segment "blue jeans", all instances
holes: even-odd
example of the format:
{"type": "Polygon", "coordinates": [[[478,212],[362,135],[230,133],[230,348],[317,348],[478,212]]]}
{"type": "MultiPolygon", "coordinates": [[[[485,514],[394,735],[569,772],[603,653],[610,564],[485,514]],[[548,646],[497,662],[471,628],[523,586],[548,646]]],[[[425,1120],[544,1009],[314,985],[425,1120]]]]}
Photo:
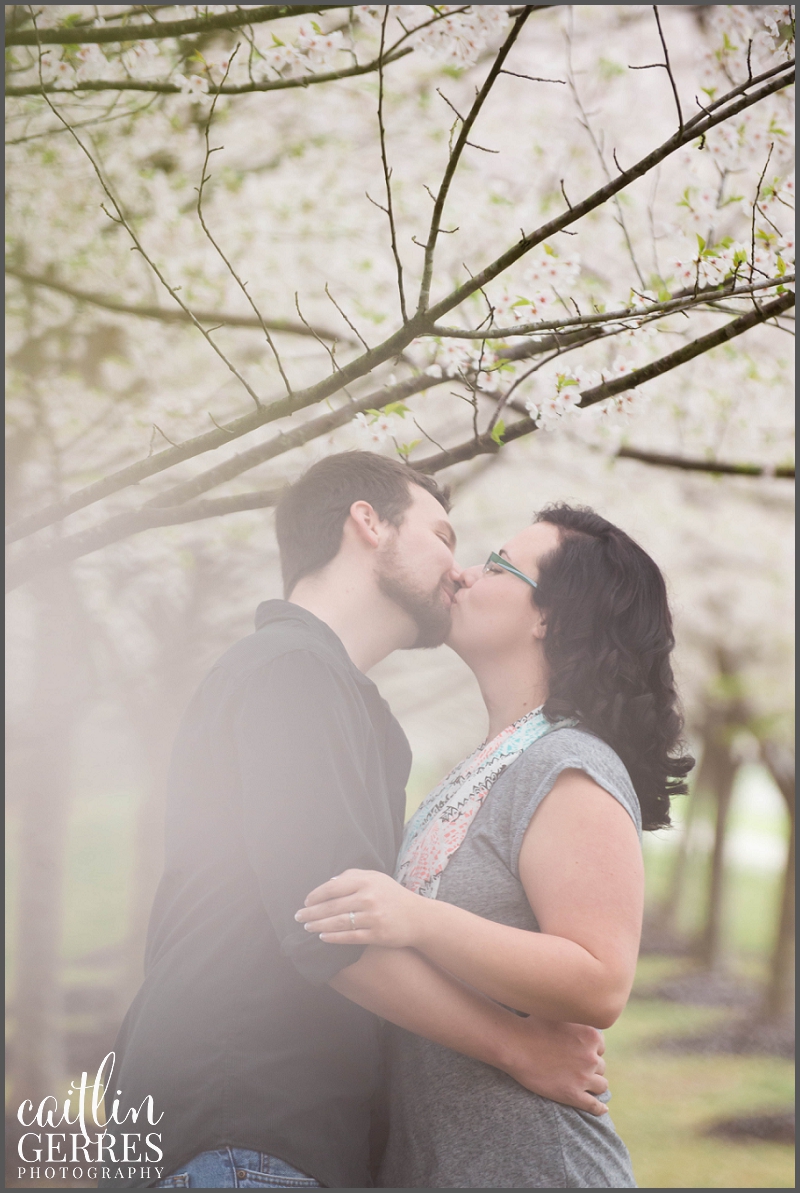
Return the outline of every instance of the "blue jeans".
{"type": "Polygon", "coordinates": [[[221,1149],[198,1154],[176,1172],[159,1182],[155,1187],[164,1188],[205,1188],[209,1189],[228,1188],[291,1188],[296,1189],[321,1187],[318,1182],[278,1158],[248,1149],[226,1147],[221,1149]]]}

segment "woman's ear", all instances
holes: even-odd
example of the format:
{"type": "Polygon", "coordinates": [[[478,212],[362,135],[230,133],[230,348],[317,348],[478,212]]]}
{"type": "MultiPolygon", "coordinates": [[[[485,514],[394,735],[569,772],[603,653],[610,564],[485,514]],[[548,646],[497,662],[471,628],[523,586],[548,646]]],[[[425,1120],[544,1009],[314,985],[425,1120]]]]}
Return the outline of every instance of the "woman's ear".
{"type": "Polygon", "coordinates": [[[547,631],[545,614],[541,611],[537,609],[532,630],[533,637],[539,640],[545,640],[547,631]]]}

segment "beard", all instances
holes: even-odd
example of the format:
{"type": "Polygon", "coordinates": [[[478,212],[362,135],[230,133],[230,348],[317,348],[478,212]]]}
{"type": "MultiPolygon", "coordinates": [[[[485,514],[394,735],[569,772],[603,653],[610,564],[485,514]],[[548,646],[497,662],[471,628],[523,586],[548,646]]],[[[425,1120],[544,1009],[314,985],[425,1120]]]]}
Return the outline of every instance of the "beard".
{"type": "Polygon", "coordinates": [[[447,592],[446,582],[443,578],[432,591],[423,591],[400,565],[395,548],[390,548],[385,554],[383,565],[378,572],[377,579],[380,590],[412,618],[417,628],[417,638],[407,649],[433,648],[442,644],[448,636],[451,626],[450,604],[444,599],[447,592]]]}

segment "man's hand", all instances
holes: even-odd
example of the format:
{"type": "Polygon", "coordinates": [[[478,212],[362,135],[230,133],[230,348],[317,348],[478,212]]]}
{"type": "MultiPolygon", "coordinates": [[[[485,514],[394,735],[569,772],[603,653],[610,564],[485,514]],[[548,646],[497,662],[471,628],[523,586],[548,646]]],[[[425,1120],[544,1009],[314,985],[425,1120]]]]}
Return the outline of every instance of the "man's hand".
{"type": "Polygon", "coordinates": [[[594,1028],[582,1025],[539,1020],[532,1017],[519,1018],[516,1033],[519,1050],[501,1067],[526,1088],[544,1097],[590,1113],[599,1117],[607,1113],[607,1108],[596,1097],[608,1089],[603,1058],[605,1047],[602,1034],[594,1028]]]}
{"type": "Polygon", "coordinates": [[[334,989],[357,1004],[407,1030],[504,1071],[523,1086],[540,1095],[601,1117],[607,1110],[596,1096],[606,1091],[603,1035],[591,1027],[519,1016],[450,976],[412,949],[384,948],[368,945],[358,962],[340,971],[329,983],[334,989]]]}

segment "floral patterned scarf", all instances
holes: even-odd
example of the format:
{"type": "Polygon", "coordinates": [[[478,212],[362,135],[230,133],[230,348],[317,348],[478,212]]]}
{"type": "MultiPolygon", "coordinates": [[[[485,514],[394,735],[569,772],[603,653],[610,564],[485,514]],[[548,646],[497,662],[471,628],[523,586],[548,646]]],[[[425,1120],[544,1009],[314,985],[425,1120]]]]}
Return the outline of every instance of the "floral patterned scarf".
{"type": "Polygon", "coordinates": [[[576,724],[574,720],[548,721],[540,706],[503,730],[493,739],[481,745],[451,771],[424,801],[407,825],[395,872],[396,880],[412,891],[430,898],[436,898],[441,876],[451,857],[460,847],[473,820],[493,784],[526,748],[553,729],[576,724]]]}

